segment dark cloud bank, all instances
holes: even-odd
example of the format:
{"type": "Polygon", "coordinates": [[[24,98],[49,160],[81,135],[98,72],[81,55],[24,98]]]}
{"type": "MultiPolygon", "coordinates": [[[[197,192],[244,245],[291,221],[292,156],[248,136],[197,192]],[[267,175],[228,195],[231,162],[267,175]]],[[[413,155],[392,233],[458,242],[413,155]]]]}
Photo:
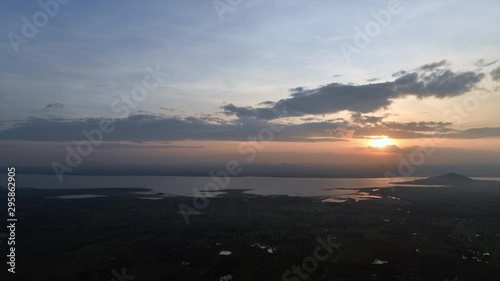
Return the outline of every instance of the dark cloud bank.
{"type": "MultiPolygon", "coordinates": [[[[114,131],[104,135],[104,141],[132,141],[136,142],[149,141],[170,141],[191,139],[196,140],[222,140],[247,141],[249,136],[257,136],[261,130],[273,126],[270,121],[251,118],[242,118],[233,122],[213,123],[202,118],[189,117],[185,118],[160,116],[141,114],[113,120],[114,131]]],[[[384,122],[372,117],[363,117],[375,123],[353,123],[338,119],[330,121],[280,125],[284,129],[280,132],[275,134],[273,141],[342,141],[346,137],[346,132],[353,132],[350,136],[361,138],[376,135],[386,135],[392,138],[426,138],[435,136],[449,138],[481,138],[498,137],[500,133],[500,128],[477,128],[458,131],[450,129],[451,123],[439,122],[412,122],[408,123],[384,122]]],[[[55,141],[75,141],[85,139],[82,131],[86,130],[90,132],[100,127],[99,123],[106,119],[92,118],[74,120],[62,119],[46,119],[32,118],[17,124],[13,127],[0,132],[0,140],[55,141]]]]}
{"type": "MultiPolygon", "coordinates": [[[[222,107],[227,115],[234,115],[238,117],[253,117],[270,120],[278,118],[273,110],[283,111],[287,110],[289,115],[296,116],[336,113],[345,110],[360,113],[368,113],[387,108],[394,99],[410,96],[415,96],[419,98],[433,97],[440,98],[446,98],[461,95],[471,90],[486,76],[482,73],[472,71],[464,72],[454,72],[444,67],[448,65],[447,60],[424,65],[412,72],[401,71],[396,74],[397,78],[393,81],[367,84],[363,85],[354,85],[335,83],[328,84],[315,89],[307,89],[300,87],[290,90],[291,94],[289,98],[282,99],[267,107],[243,107],[229,104],[222,107]]],[[[495,73],[491,74],[495,78],[495,73]]]]}

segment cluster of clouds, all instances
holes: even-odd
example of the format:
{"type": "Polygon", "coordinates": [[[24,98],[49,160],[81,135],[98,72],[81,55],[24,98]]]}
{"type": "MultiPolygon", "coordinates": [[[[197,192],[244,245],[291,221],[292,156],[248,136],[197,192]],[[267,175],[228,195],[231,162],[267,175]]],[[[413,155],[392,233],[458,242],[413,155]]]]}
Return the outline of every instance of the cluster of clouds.
{"type": "MultiPolygon", "coordinates": [[[[281,112],[287,110],[291,116],[316,115],[337,113],[345,110],[358,113],[368,113],[388,108],[395,99],[413,96],[420,98],[432,97],[441,98],[446,98],[458,96],[470,91],[485,77],[484,73],[475,71],[455,72],[448,68],[449,64],[447,60],[436,62],[424,65],[410,72],[402,71],[395,73],[393,81],[358,85],[335,83],[328,84],[312,89],[301,87],[291,89],[289,97],[275,102],[267,101],[260,107],[245,107],[228,104],[222,107],[227,115],[234,115],[238,117],[252,117],[269,120],[279,118],[273,113],[276,109],[281,112]]],[[[494,71],[492,75],[493,79],[498,79],[498,73],[494,71]]]]}
{"type": "MultiPolygon", "coordinates": [[[[431,97],[442,99],[461,95],[474,89],[486,76],[480,69],[475,71],[455,72],[449,69],[449,61],[443,60],[424,65],[411,71],[401,71],[394,73],[392,81],[365,84],[360,85],[333,83],[310,89],[299,87],[291,89],[289,97],[276,101],[262,101],[257,107],[239,106],[232,104],[223,105],[223,116],[212,115],[180,117],[144,112],[112,120],[116,130],[106,136],[106,141],[130,141],[134,142],[190,140],[214,140],[247,141],[249,136],[256,135],[263,129],[278,123],[286,129],[275,136],[274,141],[344,141],[348,138],[364,138],[383,135],[393,138],[420,138],[437,137],[470,139],[500,137],[500,127],[488,127],[459,130],[453,129],[451,122],[422,121],[418,122],[407,122],[383,121],[388,115],[378,116],[373,113],[379,110],[387,108],[395,99],[413,96],[421,99],[431,97]],[[319,117],[325,114],[337,113],[342,111],[352,112],[349,119],[338,118],[327,120],[319,117]],[[300,117],[291,122],[289,117],[300,117]],[[275,112],[287,112],[283,116],[275,112]]],[[[51,141],[77,141],[83,138],[82,131],[96,129],[104,118],[84,118],[78,119],[56,118],[33,118],[17,120],[13,126],[0,131],[0,140],[51,141]]],[[[60,103],[53,103],[46,106],[43,110],[60,110],[65,106],[60,103]]],[[[500,66],[490,72],[491,80],[500,81],[500,66]]],[[[497,63],[479,60],[474,65],[481,68],[497,63]]],[[[162,107],[163,111],[174,112],[173,108],[162,107]]],[[[370,79],[374,82],[379,80],[370,79]]]]}

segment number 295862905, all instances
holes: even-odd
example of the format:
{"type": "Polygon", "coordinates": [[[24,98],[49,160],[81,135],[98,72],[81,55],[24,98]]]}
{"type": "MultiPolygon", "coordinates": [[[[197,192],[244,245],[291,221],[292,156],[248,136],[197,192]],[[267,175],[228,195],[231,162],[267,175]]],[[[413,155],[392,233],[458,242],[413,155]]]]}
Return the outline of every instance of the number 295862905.
{"type": "Polygon", "coordinates": [[[8,203],[7,201],[8,209],[8,216],[12,218],[16,217],[15,216],[15,192],[16,184],[15,175],[16,177],[15,168],[13,167],[9,167],[8,170],[8,181],[7,185],[8,193],[8,203]]]}

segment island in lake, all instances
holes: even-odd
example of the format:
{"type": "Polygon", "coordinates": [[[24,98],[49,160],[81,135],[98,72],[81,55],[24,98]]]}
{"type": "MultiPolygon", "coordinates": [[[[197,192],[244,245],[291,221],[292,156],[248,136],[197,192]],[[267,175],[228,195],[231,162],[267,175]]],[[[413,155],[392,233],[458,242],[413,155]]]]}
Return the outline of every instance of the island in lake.
{"type": "Polygon", "coordinates": [[[410,181],[404,182],[398,182],[394,184],[403,184],[426,185],[433,185],[454,186],[489,186],[493,185],[500,186],[500,181],[478,180],[473,179],[466,176],[455,173],[448,173],[443,175],[410,181]]]}

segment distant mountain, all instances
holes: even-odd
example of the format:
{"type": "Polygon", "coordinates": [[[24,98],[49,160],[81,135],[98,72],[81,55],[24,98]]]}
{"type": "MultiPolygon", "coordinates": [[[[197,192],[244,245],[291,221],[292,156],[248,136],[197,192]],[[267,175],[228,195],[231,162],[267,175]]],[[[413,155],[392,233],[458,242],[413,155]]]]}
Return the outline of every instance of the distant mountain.
{"type": "Polygon", "coordinates": [[[448,173],[440,176],[430,177],[428,178],[405,182],[399,182],[396,184],[405,184],[428,185],[436,185],[457,186],[475,184],[483,185],[486,184],[488,185],[493,184],[500,184],[500,182],[496,181],[489,181],[475,180],[470,178],[466,176],[455,173],[448,173]]]}
{"type": "Polygon", "coordinates": [[[433,182],[437,184],[444,183],[442,184],[451,183],[467,183],[474,182],[474,180],[466,176],[455,173],[447,173],[447,174],[439,176],[434,177],[430,177],[422,181],[433,182]]]}

